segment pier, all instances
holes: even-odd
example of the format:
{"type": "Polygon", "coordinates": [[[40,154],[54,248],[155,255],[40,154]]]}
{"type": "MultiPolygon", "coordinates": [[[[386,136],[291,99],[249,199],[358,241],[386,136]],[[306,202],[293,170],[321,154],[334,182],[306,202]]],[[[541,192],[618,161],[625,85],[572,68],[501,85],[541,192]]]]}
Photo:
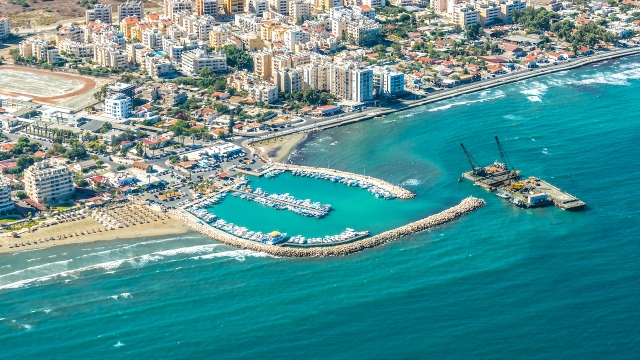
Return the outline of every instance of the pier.
{"type": "Polygon", "coordinates": [[[586,204],[576,197],[565,192],[545,181],[532,176],[525,180],[521,178],[520,171],[513,168],[497,136],[495,138],[502,162],[497,161],[488,166],[480,166],[475,159],[461,143],[461,147],[472,170],[462,174],[462,178],[472,181],[475,185],[480,186],[490,192],[497,191],[497,196],[502,197],[518,207],[527,208],[540,207],[552,204],[561,209],[575,211],[583,210],[586,204]]]}
{"type": "Polygon", "coordinates": [[[241,193],[250,196],[252,196],[276,203],[279,203],[289,207],[296,207],[307,211],[313,213],[318,214],[318,216],[324,216],[328,214],[328,212],[321,209],[317,209],[310,207],[279,199],[252,192],[238,189],[232,190],[232,192],[241,193]]]}
{"type": "Polygon", "coordinates": [[[271,169],[277,169],[289,171],[301,170],[304,171],[315,172],[330,176],[338,176],[366,182],[372,185],[385,190],[395,197],[401,199],[411,199],[415,197],[414,193],[408,190],[380,179],[368,176],[332,169],[325,168],[296,165],[291,164],[273,163],[271,169]]]}
{"type": "Polygon", "coordinates": [[[345,256],[394,241],[455,220],[480,208],[485,204],[484,200],[472,197],[468,197],[455,206],[431,216],[386,232],[367,238],[349,243],[327,247],[299,248],[275,246],[242,239],[224,232],[204,223],[196,217],[182,209],[170,209],[171,213],[179,218],[194,230],[219,242],[239,248],[260,252],[279,257],[310,257],[345,256]]]}

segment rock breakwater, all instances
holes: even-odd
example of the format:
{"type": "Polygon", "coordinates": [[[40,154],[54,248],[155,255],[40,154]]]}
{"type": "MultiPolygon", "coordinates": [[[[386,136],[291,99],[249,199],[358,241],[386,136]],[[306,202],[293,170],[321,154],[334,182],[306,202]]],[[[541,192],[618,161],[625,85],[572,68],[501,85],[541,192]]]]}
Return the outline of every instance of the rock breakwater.
{"type": "Polygon", "coordinates": [[[363,181],[385,190],[395,197],[401,199],[410,199],[415,197],[415,193],[396,185],[394,185],[383,180],[376,178],[343,171],[319,167],[304,166],[298,165],[277,163],[273,163],[271,169],[278,169],[290,171],[300,170],[320,173],[332,176],[337,176],[363,181]]]}
{"type": "Polygon", "coordinates": [[[346,244],[327,247],[311,248],[294,248],[274,246],[241,239],[205,224],[194,216],[181,209],[172,209],[172,213],[181,219],[194,230],[222,243],[236,247],[265,253],[279,257],[295,257],[344,256],[388,243],[399,239],[449,222],[480,208],[485,204],[484,200],[472,197],[468,197],[455,206],[434,215],[383,233],[361,240],[346,244]]]}

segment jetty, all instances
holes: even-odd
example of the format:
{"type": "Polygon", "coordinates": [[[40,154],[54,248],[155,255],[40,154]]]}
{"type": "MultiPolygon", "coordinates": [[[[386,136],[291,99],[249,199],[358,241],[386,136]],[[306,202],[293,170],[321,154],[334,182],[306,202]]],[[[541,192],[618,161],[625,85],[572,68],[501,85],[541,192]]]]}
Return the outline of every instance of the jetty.
{"type": "Polygon", "coordinates": [[[416,194],[400,186],[395,185],[380,179],[368,176],[327,168],[306,166],[278,163],[273,163],[271,169],[277,170],[276,169],[288,171],[303,171],[314,172],[329,176],[337,176],[365,182],[389,192],[393,196],[400,199],[411,199],[415,197],[416,194]]]}
{"type": "Polygon", "coordinates": [[[370,237],[349,243],[328,247],[302,248],[275,246],[242,239],[210,226],[186,211],[179,208],[169,210],[172,214],[179,218],[188,226],[200,233],[222,243],[239,248],[260,252],[279,257],[311,257],[344,256],[352,254],[382,245],[426,230],[453,221],[482,207],[486,201],[478,198],[469,197],[462,200],[459,204],[441,212],[389,231],[370,237]]]}
{"type": "Polygon", "coordinates": [[[462,178],[466,179],[490,192],[496,191],[496,195],[521,208],[530,208],[547,206],[552,204],[563,210],[577,211],[585,209],[585,202],[539,178],[531,176],[527,179],[521,178],[520,171],[513,168],[497,136],[495,138],[502,163],[497,161],[488,166],[481,166],[461,143],[461,147],[472,170],[462,174],[462,178]]]}

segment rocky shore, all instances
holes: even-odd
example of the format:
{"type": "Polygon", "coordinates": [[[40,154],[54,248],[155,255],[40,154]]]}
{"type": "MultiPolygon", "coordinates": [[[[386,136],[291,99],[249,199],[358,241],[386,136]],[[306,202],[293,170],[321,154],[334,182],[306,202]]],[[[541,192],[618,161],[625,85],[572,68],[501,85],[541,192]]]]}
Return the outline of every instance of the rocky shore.
{"type": "Polygon", "coordinates": [[[392,230],[361,240],[346,244],[328,247],[312,248],[294,248],[275,246],[259,243],[239,238],[214,228],[204,223],[192,215],[180,209],[170,210],[174,215],[182,220],[193,229],[219,242],[236,247],[265,253],[279,257],[295,257],[344,256],[388,243],[399,239],[449,222],[480,208],[485,204],[484,200],[472,197],[468,197],[455,206],[439,213],[392,230]]]}
{"type": "Polygon", "coordinates": [[[272,169],[280,169],[290,171],[301,170],[320,173],[332,176],[338,176],[367,182],[375,186],[385,190],[392,194],[395,197],[401,199],[410,199],[415,197],[414,193],[399,186],[387,182],[377,178],[357,174],[338,170],[318,167],[304,166],[291,164],[273,163],[272,169]]]}

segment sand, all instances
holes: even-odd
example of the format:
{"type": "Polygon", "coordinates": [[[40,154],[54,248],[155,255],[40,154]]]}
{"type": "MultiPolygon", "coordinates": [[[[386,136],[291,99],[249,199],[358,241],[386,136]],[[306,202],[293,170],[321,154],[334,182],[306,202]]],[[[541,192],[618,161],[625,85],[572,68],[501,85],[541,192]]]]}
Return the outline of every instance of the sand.
{"type": "Polygon", "coordinates": [[[280,137],[273,139],[255,143],[251,145],[255,150],[257,154],[263,158],[269,158],[275,162],[281,162],[286,159],[296,146],[299,143],[306,137],[307,133],[296,133],[296,134],[280,137]]]}
{"type": "Polygon", "coordinates": [[[132,239],[166,235],[178,235],[187,233],[192,230],[173,215],[169,215],[171,219],[152,221],[147,224],[139,224],[108,231],[104,231],[105,227],[90,217],[77,221],[58,224],[50,227],[39,229],[32,233],[23,233],[17,238],[8,237],[5,233],[0,239],[0,253],[5,253],[21,251],[32,249],[47,248],[59,245],[77,244],[84,243],[122,239],[132,239]],[[33,241],[47,237],[56,237],[63,234],[76,233],[80,234],[83,231],[100,228],[103,231],[85,235],[75,236],[64,239],[45,242],[34,244],[33,241]],[[31,241],[31,245],[9,248],[9,244],[18,242],[21,243],[31,241]]]}

